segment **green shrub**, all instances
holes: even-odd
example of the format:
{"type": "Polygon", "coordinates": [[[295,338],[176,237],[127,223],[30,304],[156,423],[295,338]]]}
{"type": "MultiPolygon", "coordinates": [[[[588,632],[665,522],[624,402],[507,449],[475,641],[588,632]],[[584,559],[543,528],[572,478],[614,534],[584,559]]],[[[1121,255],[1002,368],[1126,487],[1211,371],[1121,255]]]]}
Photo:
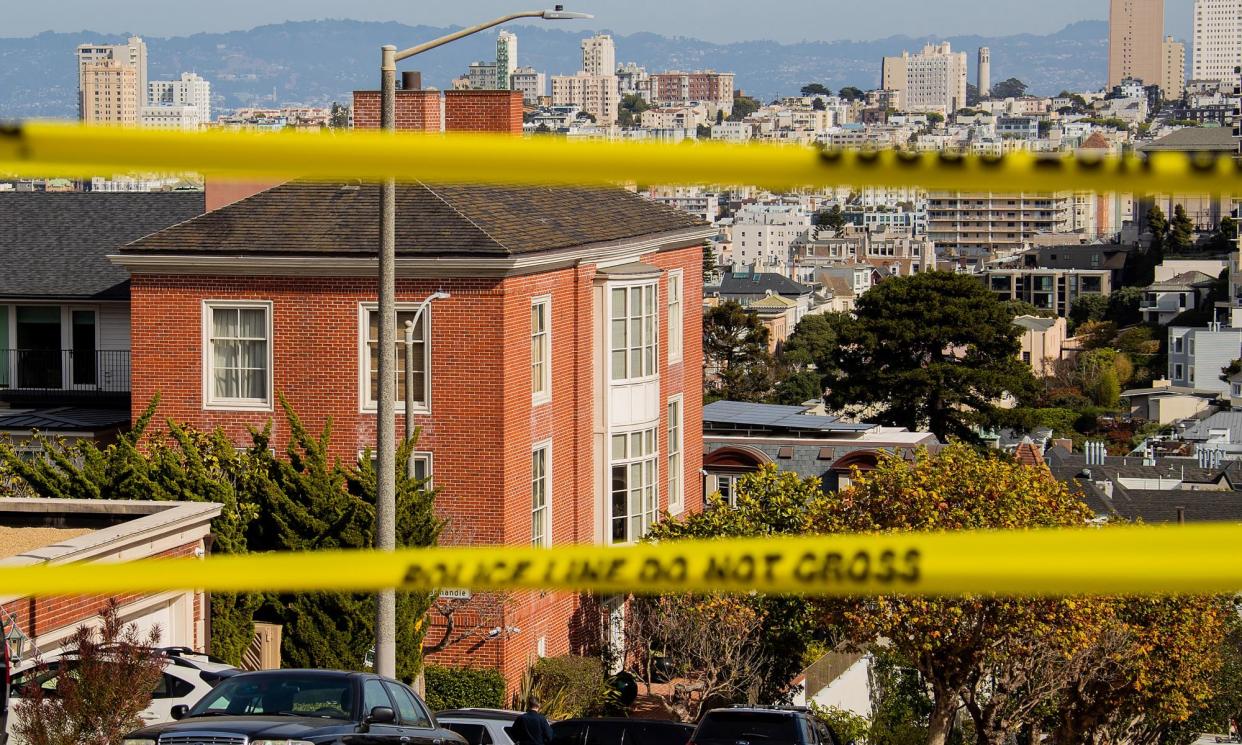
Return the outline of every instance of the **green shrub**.
{"type": "Polygon", "coordinates": [[[865,741],[871,729],[871,724],[869,720],[850,711],[831,706],[824,707],[811,702],[810,707],[811,714],[833,732],[843,745],[865,741]]]}
{"type": "Polygon", "coordinates": [[[428,665],[425,669],[426,702],[435,711],[470,707],[503,708],[506,690],[506,681],[499,671],[492,669],[453,668],[428,665]]]}
{"type": "Polygon", "coordinates": [[[541,702],[542,713],[553,720],[604,714],[607,709],[611,693],[603,663],[600,659],[571,655],[539,659],[531,673],[531,690],[541,702]]]}

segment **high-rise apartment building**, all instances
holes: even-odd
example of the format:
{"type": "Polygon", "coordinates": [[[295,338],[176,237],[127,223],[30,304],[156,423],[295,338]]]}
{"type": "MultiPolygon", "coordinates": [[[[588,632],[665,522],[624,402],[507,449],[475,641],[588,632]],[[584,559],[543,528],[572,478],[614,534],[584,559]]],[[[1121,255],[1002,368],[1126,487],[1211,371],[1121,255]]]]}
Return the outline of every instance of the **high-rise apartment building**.
{"type": "Polygon", "coordinates": [[[948,41],[936,45],[927,44],[920,53],[912,55],[905,52],[900,56],[884,57],[882,65],[882,87],[886,90],[901,91],[901,108],[908,111],[925,112],[935,111],[948,114],[966,106],[967,61],[965,52],[953,53],[948,41]]]}
{"type": "Polygon", "coordinates": [[[510,32],[502,31],[498,34],[496,49],[496,88],[503,90],[511,89],[511,76],[517,67],[517,56],[518,44],[516,35],[510,32]]]}
{"type": "Polygon", "coordinates": [[[940,248],[956,251],[963,255],[1005,256],[1020,250],[1038,233],[1065,233],[1074,231],[1073,195],[1069,191],[1055,194],[930,192],[928,196],[928,237],[940,248]]]}
{"type": "Polygon", "coordinates": [[[149,81],[148,86],[147,103],[152,107],[172,106],[177,107],[192,106],[197,112],[197,117],[202,123],[211,122],[211,89],[208,81],[193,73],[182,73],[178,80],[166,81],[149,81]]]}
{"type": "Polygon", "coordinates": [[[135,68],[114,59],[103,59],[81,66],[80,71],[80,118],[84,123],[98,124],[138,125],[142,106],[139,97],[138,74],[135,68]]]}
{"type": "Polygon", "coordinates": [[[1138,79],[1149,85],[1157,85],[1162,83],[1164,65],[1162,53],[1164,14],[1164,0],[1110,0],[1108,85],[1111,89],[1125,79],[1138,79]]]}
{"type": "Polygon", "coordinates": [[[466,78],[470,89],[477,90],[499,90],[498,83],[499,72],[497,64],[486,62],[473,62],[469,66],[466,78]]]}
{"type": "Polygon", "coordinates": [[[1194,22],[1192,44],[1193,58],[1192,80],[1234,80],[1234,68],[1242,64],[1242,0],[1196,0],[1194,6],[1194,22]]]}
{"type": "Polygon", "coordinates": [[[686,106],[693,102],[706,104],[713,118],[717,111],[723,111],[725,116],[729,116],[732,112],[734,85],[734,73],[719,73],[712,70],[688,72],[672,71],[650,75],[650,89],[652,102],[659,106],[686,106]]]}
{"type": "MultiPolygon", "coordinates": [[[[82,121],[120,123],[137,123],[140,109],[146,104],[147,86],[147,49],[144,41],[139,37],[130,37],[125,44],[115,45],[85,44],[78,46],[76,50],[79,74],[79,117],[82,121]],[[132,88],[125,91],[120,97],[121,102],[113,98],[96,102],[95,98],[105,88],[112,88],[121,83],[132,88]],[[132,74],[116,72],[115,68],[131,69],[132,74]],[[113,112],[108,116],[121,116],[117,119],[103,118],[107,111],[113,112]],[[88,75],[92,98],[87,100],[88,75]]],[[[121,93],[113,89],[114,94],[121,93]]]]}
{"type": "Polygon", "coordinates": [[[589,75],[615,75],[616,71],[615,52],[615,47],[612,37],[606,34],[600,34],[583,40],[581,44],[583,60],[582,71],[589,75]]]}
{"type": "Polygon", "coordinates": [[[556,106],[576,106],[595,117],[597,124],[610,125],[616,123],[619,109],[619,97],[615,75],[592,75],[581,71],[572,76],[552,76],[552,103],[556,106]]]}
{"type": "Polygon", "coordinates": [[[1176,41],[1171,37],[1166,37],[1162,45],[1162,74],[1160,84],[1161,94],[1165,100],[1176,100],[1182,97],[1185,86],[1185,47],[1183,43],[1176,41]]]}
{"type": "Polygon", "coordinates": [[[532,67],[520,67],[515,69],[509,74],[510,90],[522,92],[524,104],[535,105],[539,103],[539,99],[548,95],[547,90],[547,80],[545,74],[537,71],[532,67]]]}
{"type": "Polygon", "coordinates": [[[980,98],[988,97],[990,93],[990,50],[987,46],[978,48],[977,71],[977,93],[980,98]]]}

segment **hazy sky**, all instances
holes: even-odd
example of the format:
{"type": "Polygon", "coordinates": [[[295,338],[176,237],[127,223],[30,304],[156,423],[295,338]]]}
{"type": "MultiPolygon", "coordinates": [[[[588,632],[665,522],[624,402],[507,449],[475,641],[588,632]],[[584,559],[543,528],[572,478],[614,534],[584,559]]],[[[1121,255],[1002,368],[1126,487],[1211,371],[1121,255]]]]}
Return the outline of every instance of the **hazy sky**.
{"type": "MultiPolygon", "coordinates": [[[[867,0],[611,0],[569,0],[567,8],[596,14],[592,22],[556,22],[557,27],[607,28],[619,33],[649,31],[721,42],[760,39],[784,41],[853,39],[868,40],[896,34],[917,35],[1049,33],[1077,20],[1107,18],[1107,0],[867,0]]],[[[412,24],[465,25],[518,9],[542,7],[539,0],[469,0],[460,3],[441,0],[139,0],[45,0],[0,0],[0,36],[28,36],[45,30],[66,31],[131,32],[155,37],[235,30],[282,21],[345,17],[360,20],[395,20],[412,24]]],[[[1180,37],[1189,32],[1191,0],[1166,0],[1168,32],[1180,37]]]]}

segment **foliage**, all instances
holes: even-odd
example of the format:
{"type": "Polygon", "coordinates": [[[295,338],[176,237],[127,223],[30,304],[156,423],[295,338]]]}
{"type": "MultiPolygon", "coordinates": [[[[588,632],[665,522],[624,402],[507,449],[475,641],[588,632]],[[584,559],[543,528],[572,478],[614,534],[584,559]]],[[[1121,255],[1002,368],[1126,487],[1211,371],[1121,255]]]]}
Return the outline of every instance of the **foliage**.
{"type": "MultiPolygon", "coordinates": [[[[99,629],[81,625],[67,641],[66,650],[54,675],[54,683],[47,687],[56,691],[54,696],[48,695],[44,686],[31,683],[22,693],[22,698],[14,706],[15,721],[13,731],[15,739],[27,745],[115,745],[129,732],[144,726],[139,714],[151,704],[152,694],[160,682],[165,663],[163,656],[151,650],[159,643],[160,631],[156,627],[144,636],[134,624],[123,624],[118,615],[118,602],[111,598],[100,612],[99,629]]],[[[48,664],[40,661],[35,669],[44,673],[49,670],[48,664]]],[[[43,677],[37,673],[32,679],[43,677]]]]}
{"type": "Polygon", "coordinates": [[[1023,316],[1031,316],[1049,318],[1056,318],[1056,313],[1049,309],[1041,309],[1029,302],[1018,299],[1003,300],[1002,303],[1010,314],[1014,317],[1023,316]]]}
{"type": "Polygon", "coordinates": [[[993,84],[989,95],[994,99],[1017,98],[1024,96],[1028,86],[1020,80],[1016,78],[1011,77],[1007,79],[993,84]]]}
{"type": "Polygon", "coordinates": [[[1226,367],[1222,368],[1219,378],[1221,381],[1228,382],[1230,378],[1239,373],[1242,373],[1242,359],[1233,359],[1226,367]]]}
{"type": "Polygon", "coordinates": [[[858,299],[854,318],[842,324],[840,343],[834,350],[831,369],[827,371],[826,401],[832,410],[867,409],[873,422],[931,431],[944,442],[951,437],[976,440],[975,425],[995,426],[1001,418],[995,402],[1007,393],[1023,400],[1034,392],[1036,385],[1031,369],[1019,360],[1018,330],[1005,306],[977,280],[968,276],[942,272],[929,272],[906,277],[890,278],[858,299]]]}
{"type": "MultiPolygon", "coordinates": [[[[819,479],[803,479],[792,473],[778,471],[774,465],[766,465],[758,471],[744,476],[738,481],[734,506],[724,502],[718,494],[711,495],[705,511],[659,521],[648,534],[649,540],[660,541],[722,537],[746,537],[804,533],[807,527],[807,516],[811,505],[823,497],[819,479]]],[[[744,604],[754,609],[762,621],[758,642],[764,667],[760,672],[758,700],[766,702],[782,700],[789,692],[789,682],[800,669],[804,650],[815,640],[829,640],[835,632],[814,621],[804,597],[756,595],[740,596],[744,604]]]]}
{"type": "Polygon", "coordinates": [[[1129,326],[1141,322],[1142,317],[1139,309],[1145,292],[1140,287],[1123,287],[1114,291],[1107,296],[1107,307],[1105,319],[1114,323],[1119,327],[1129,326]]]}
{"type": "Polygon", "coordinates": [[[1085,294],[1076,298],[1071,305],[1068,319],[1072,328],[1076,328],[1083,323],[1090,321],[1100,321],[1104,319],[1110,302],[1106,296],[1099,294],[1085,294]]]}
{"type": "Polygon", "coordinates": [[[425,670],[426,701],[433,711],[473,707],[490,708],[501,708],[505,705],[506,682],[503,676],[498,670],[490,668],[454,668],[432,665],[428,665],[425,670]]]}
{"type": "Polygon", "coordinates": [[[748,96],[736,95],[735,94],[731,113],[728,118],[729,121],[741,121],[759,109],[762,104],[757,100],[748,96]]]}
{"type": "Polygon", "coordinates": [[[803,97],[820,96],[832,96],[831,91],[820,83],[812,83],[802,86],[800,92],[803,97]]]}
{"type": "Polygon", "coordinates": [[[649,104],[638,94],[627,94],[622,99],[618,108],[618,123],[622,126],[637,126],[639,119],[639,115],[650,108],[649,104]]]}
{"type": "Polygon", "coordinates": [[[1230,216],[1223,216],[1218,228],[1211,237],[1210,246],[1213,251],[1219,253],[1226,253],[1235,249],[1238,236],[1238,221],[1230,216]]]}
{"type": "MultiPolygon", "coordinates": [[[[927,742],[932,745],[945,742],[960,698],[987,743],[1001,742],[1059,689],[1058,685],[1079,666],[1097,620],[1094,604],[1080,599],[1058,598],[1020,599],[968,596],[950,598],[891,596],[828,605],[830,612],[838,613],[845,629],[861,645],[883,637],[902,664],[917,669],[931,689],[933,702],[927,742]]],[[[1030,468],[962,444],[950,444],[934,456],[920,450],[913,462],[886,456],[872,473],[857,474],[853,486],[837,494],[830,494],[811,506],[810,520],[817,532],[888,532],[1081,526],[1091,513],[1045,470],[1030,468]]]]}
{"type": "Polygon", "coordinates": [[[743,596],[671,594],[632,597],[626,616],[626,658],[638,667],[640,680],[645,681],[649,695],[653,693],[652,684],[658,677],[671,681],[656,697],[667,713],[681,721],[696,722],[710,708],[752,697],[770,666],[761,639],[765,620],[760,607],[743,596]]]}
{"type": "MultiPolygon", "coordinates": [[[[276,458],[271,449],[271,425],[251,432],[251,447],[236,448],[221,428],[205,433],[168,421],[166,433],[148,433],[159,399],[154,399],[129,433],[103,448],[88,440],[70,445],[44,441],[47,459],[21,460],[11,445],[0,443],[0,461],[36,495],[48,498],[142,499],[219,502],[224,508],[211,527],[216,539],[212,550],[231,553],[372,547],[376,478],[368,452],[354,468],[329,457],[330,419],[318,436],[311,435],[284,397],[280,398],[290,438],[286,458],[276,458]]],[[[361,669],[369,647],[374,616],[371,596],[339,593],[265,594],[221,594],[212,595],[212,653],[236,665],[251,640],[255,615],[283,625],[282,652],[285,663],[298,666],[361,669]]],[[[408,478],[404,469],[398,469],[396,530],[398,546],[433,546],[442,527],[433,510],[433,495],[420,480],[408,478]]],[[[398,675],[412,679],[421,667],[422,619],[430,605],[429,595],[398,593],[398,675]]],[[[397,462],[405,462],[415,447],[414,441],[401,444],[397,462]]]]}
{"type": "Polygon", "coordinates": [[[348,128],[350,114],[349,107],[333,101],[331,105],[328,127],[335,129],[343,129],[348,128]]]}
{"type": "Polygon", "coordinates": [[[867,719],[852,712],[832,706],[822,707],[812,701],[809,706],[810,712],[815,718],[825,725],[837,736],[838,741],[841,745],[865,741],[871,726],[867,719]]]}
{"type": "Polygon", "coordinates": [[[899,664],[888,649],[876,649],[873,653],[873,661],[871,674],[872,692],[872,721],[866,740],[868,745],[921,745],[927,741],[929,719],[933,708],[926,683],[916,670],[899,664]]]}
{"type": "Polygon", "coordinates": [[[771,388],[771,355],[768,348],[769,330],[759,320],[756,313],[744,309],[738,302],[730,300],[706,310],[703,317],[703,351],[707,368],[715,377],[707,379],[708,395],[731,400],[752,401],[762,400],[771,388]]]}
{"type": "Polygon", "coordinates": [[[1185,252],[1194,246],[1194,225],[1182,205],[1178,203],[1175,207],[1170,229],[1169,240],[1174,249],[1185,252]]]}
{"type": "Polygon", "coordinates": [[[830,229],[835,233],[839,233],[844,227],[846,223],[844,214],[839,204],[834,204],[829,208],[820,210],[814,214],[812,219],[814,224],[821,227],[830,229]]]}
{"type": "Polygon", "coordinates": [[[809,401],[822,399],[823,393],[822,377],[818,372],[810,370],[801,370],[782,376],[769,399],[771,403],[786,405],[799,405],[809,401]]]}
{"type": "Polygon", "coordinates": [[[925,115],[930,126],[936,126],[944,122],[945,118],[944,115],[937,112],[927,112],[925,115]]]}
{"type": "Polygon", "coordinates": [[[1092,116],[1083,118],[1078,121],[1096,126],[1106,127],[1110,127],[1117,130],[1128,130],[1130,125],[1125,120],[1118,117],[1104,117],[1092,116]]]}
{"type": "Polygon", "coordinates": [[[817,97],[812,102],[812,109],[818,111],[822,111],[826,110],[826,104],[824,103],[824,99],[817,97]]]}
{"type": "Polygon", "coordinates": [[[846,86],[838,90],[838,96],[843,99],[849,101],[856,101],[865,99],[866,95],[864,91],[854,86],[846,86]]]}
{"type": "Polygon", "coordinates": [[[710,139],[712,134],[712,126],[705,124],[698,124],[696,127],[696,139],[710,139]]]}
{"type": "Polygon", "coordinates": [[[531,672],[531,692],[541,703],[541,712],[551,720],[556,720],[603,714],[608,704],[611,693],[602,661],[596,658],[571,655],[538,659],[531,672]]]}

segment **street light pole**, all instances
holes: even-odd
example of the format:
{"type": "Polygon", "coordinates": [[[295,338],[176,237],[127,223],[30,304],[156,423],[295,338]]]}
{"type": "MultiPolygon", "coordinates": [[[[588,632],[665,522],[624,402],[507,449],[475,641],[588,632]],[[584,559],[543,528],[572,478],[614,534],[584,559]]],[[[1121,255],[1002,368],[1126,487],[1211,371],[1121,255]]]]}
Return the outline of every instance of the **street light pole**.
{"type": "MultiPolygon", "coordinates": [[[[386,178],[381,184],[378,304],[379,322],[379,345],[377,408],[377,488],[375,547],[380,550],[395,550],[395,502],[396,480],[395,446],[396,326],[395,299],[395,178],[386,178]]],[[[396,63],[464,37],[519,18],[534,17],[550,20],[590,19],[592,15],[564,11],[560,4],[551,10],[517,12],[443,36],[439,38],[398,52],[394,45],[381,46],[381,91],[380,128],[387,133],[395,130],[395,97],[396,63]]],[[[375,669],[381,676],[396,677],[395,648],[396,626],[395,590],[387,589],[377,595],[375,634],[375,669]]]]}
{"type": "MultiPolygon", "coordinates": [[[[414,418],[410,415],[409,404],[413,400],[414,392],[414,342],[415,330],[424,311],[434,300],[447,299],[451,296],[447,291],[439,290],[428,297],[420,304],[415,313],[414,319],[405,323],[405,366],[404,385],[406,408],[404,419],[405,440],[408,442],[414,438],[414,418]]],[[[415,458],[412,451],[407,460],[407,477],[412,480],[415,476],[415,458]]]]}

